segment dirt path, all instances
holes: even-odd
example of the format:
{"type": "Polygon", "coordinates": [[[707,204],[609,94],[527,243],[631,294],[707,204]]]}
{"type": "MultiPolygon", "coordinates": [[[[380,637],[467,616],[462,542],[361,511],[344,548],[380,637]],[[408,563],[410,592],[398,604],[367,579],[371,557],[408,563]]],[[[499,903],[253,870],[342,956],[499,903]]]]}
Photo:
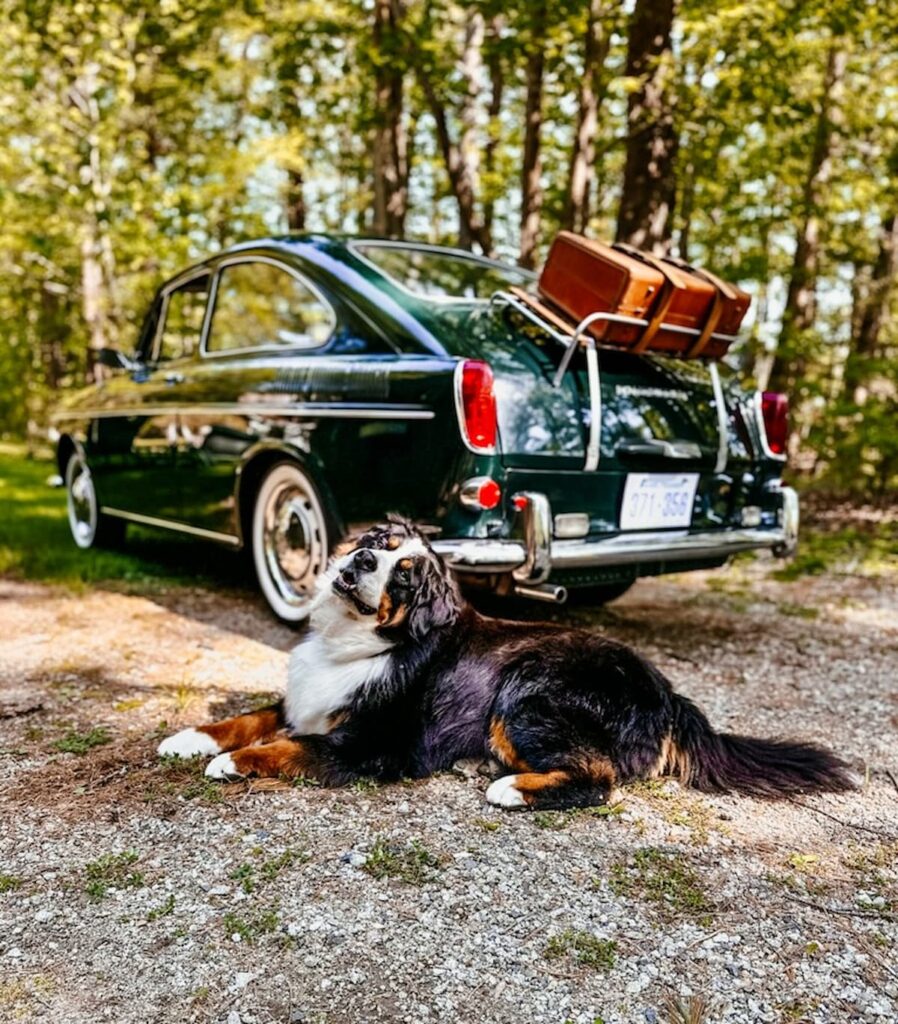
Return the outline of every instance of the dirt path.
{"type": "Polygon", "coordinates": [[[868,775],[859,794],[779,804],[685,793],[674,782],[633,788],[615,813],[508,815],[483,805],[484,778],[448,775],[417,784],[329,791],[309,786],[207,784],[198,765],[163,765],[153,755],[160,733],[250,705],[279,690],[293,633],[276,625],[248,594],[179,589],[146,598],[95,589],[78,594],[0,581],[0,1020],[91,1022],[499,1022],[675,1022],[668,1000],[708,1004],[704,1022],[895,1022],[898,1014],[898,596],[892,581],[825,575],[795,583],[774,583],[761,561],[724,571],[640,583],[625,599],[599,613],[563,609],[559,614],[638,645],[723,729],[798,736],[829,743],[868,775]]]}

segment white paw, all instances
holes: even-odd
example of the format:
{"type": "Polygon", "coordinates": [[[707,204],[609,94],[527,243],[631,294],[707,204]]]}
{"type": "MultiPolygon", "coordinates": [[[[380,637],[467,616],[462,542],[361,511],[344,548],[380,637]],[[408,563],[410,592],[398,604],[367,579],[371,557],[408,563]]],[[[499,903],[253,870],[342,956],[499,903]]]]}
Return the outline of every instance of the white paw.
{"type": "Polygon", "coordinates": [[[211,755],[218,754],[222,747],[209,735],[194,728],[187,728],[163,740],[158,746],[157,751],[160,756],[170,756],[184,758],[189,758],[199,755],[211,755]]]}
{"type": "Polygon", "coordinates": [[[500,778],[493,782],[488,788],[485,795],[488,803],[508,809],[518,809],[527,806],[523,795],[515,786],[517,777],[513,775],[500,778]]]}
{"type": "Polygon", "coordinates": [[[218,780],[226,780],[239,779],[245,777],[236,768],[231,754],[227,753],[222,753],[213,759],[207,766],[205,771],[205,775],[210,778],[218,780]]]}

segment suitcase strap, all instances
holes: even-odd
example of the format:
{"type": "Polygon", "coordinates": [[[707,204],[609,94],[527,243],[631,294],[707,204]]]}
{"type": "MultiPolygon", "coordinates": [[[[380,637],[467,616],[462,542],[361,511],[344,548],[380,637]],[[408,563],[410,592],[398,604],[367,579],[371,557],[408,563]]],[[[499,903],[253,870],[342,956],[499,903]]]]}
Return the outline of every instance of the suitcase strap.
{"type": "Polygon", "coordinates": [[[677,290],[684,290],[687,286],[682,276],[671,265],[652,255],[641,251],[623,243],[614,243],[613,248],[652,267],[664,276],[664,282],[656,306],[640,339],[631,349],[632,353],[639,354],[645,351],[661,327],[677,290]]]}

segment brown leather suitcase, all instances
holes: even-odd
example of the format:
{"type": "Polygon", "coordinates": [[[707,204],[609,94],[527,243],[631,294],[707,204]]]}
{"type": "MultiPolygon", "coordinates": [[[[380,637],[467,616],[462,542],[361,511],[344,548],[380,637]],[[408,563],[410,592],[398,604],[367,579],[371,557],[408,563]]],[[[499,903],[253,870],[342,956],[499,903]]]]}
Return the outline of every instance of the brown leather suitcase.
{"type": "Polygon", "coordinates": [[[600,321],[590,326],[589,331],[601,342],[629,348],[634,352],[661,351],[694,357],[701,356],[716,358],[725,353],[728,343],[712,337],[713,333],[735,334],[750,300],[748,295],[714,276],[672,259],[662,260],[624,245],[610,246],[563,231],[554,240],[537,286],[543,300],[576,323],[594,312],[617,313],[649,321],[646,328],[600,321]],[[699,331],[698,335],[669,330],[663,325],[684,327],[699,331]]]}

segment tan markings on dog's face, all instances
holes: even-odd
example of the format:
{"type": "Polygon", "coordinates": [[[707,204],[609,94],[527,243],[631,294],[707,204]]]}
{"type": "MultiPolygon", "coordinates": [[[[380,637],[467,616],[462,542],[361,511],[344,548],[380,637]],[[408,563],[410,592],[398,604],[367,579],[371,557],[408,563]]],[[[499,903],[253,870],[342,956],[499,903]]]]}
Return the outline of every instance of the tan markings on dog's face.
{"type": "Polygon", "coordinates": [[[518,754],[508,735],[504,722],[498,718],[494,718],[491,723],[489,735],[490,750],[500,763],[515,770],[525,771],[529,770],[529,766],[518,754]]]}
{"type": "Polygon", "coordinates": [[[390,551],[396,550],[400,547],[403,542],[402,538],[394,535],[390,537],[387,543],[387,547],[390,551]]]}

